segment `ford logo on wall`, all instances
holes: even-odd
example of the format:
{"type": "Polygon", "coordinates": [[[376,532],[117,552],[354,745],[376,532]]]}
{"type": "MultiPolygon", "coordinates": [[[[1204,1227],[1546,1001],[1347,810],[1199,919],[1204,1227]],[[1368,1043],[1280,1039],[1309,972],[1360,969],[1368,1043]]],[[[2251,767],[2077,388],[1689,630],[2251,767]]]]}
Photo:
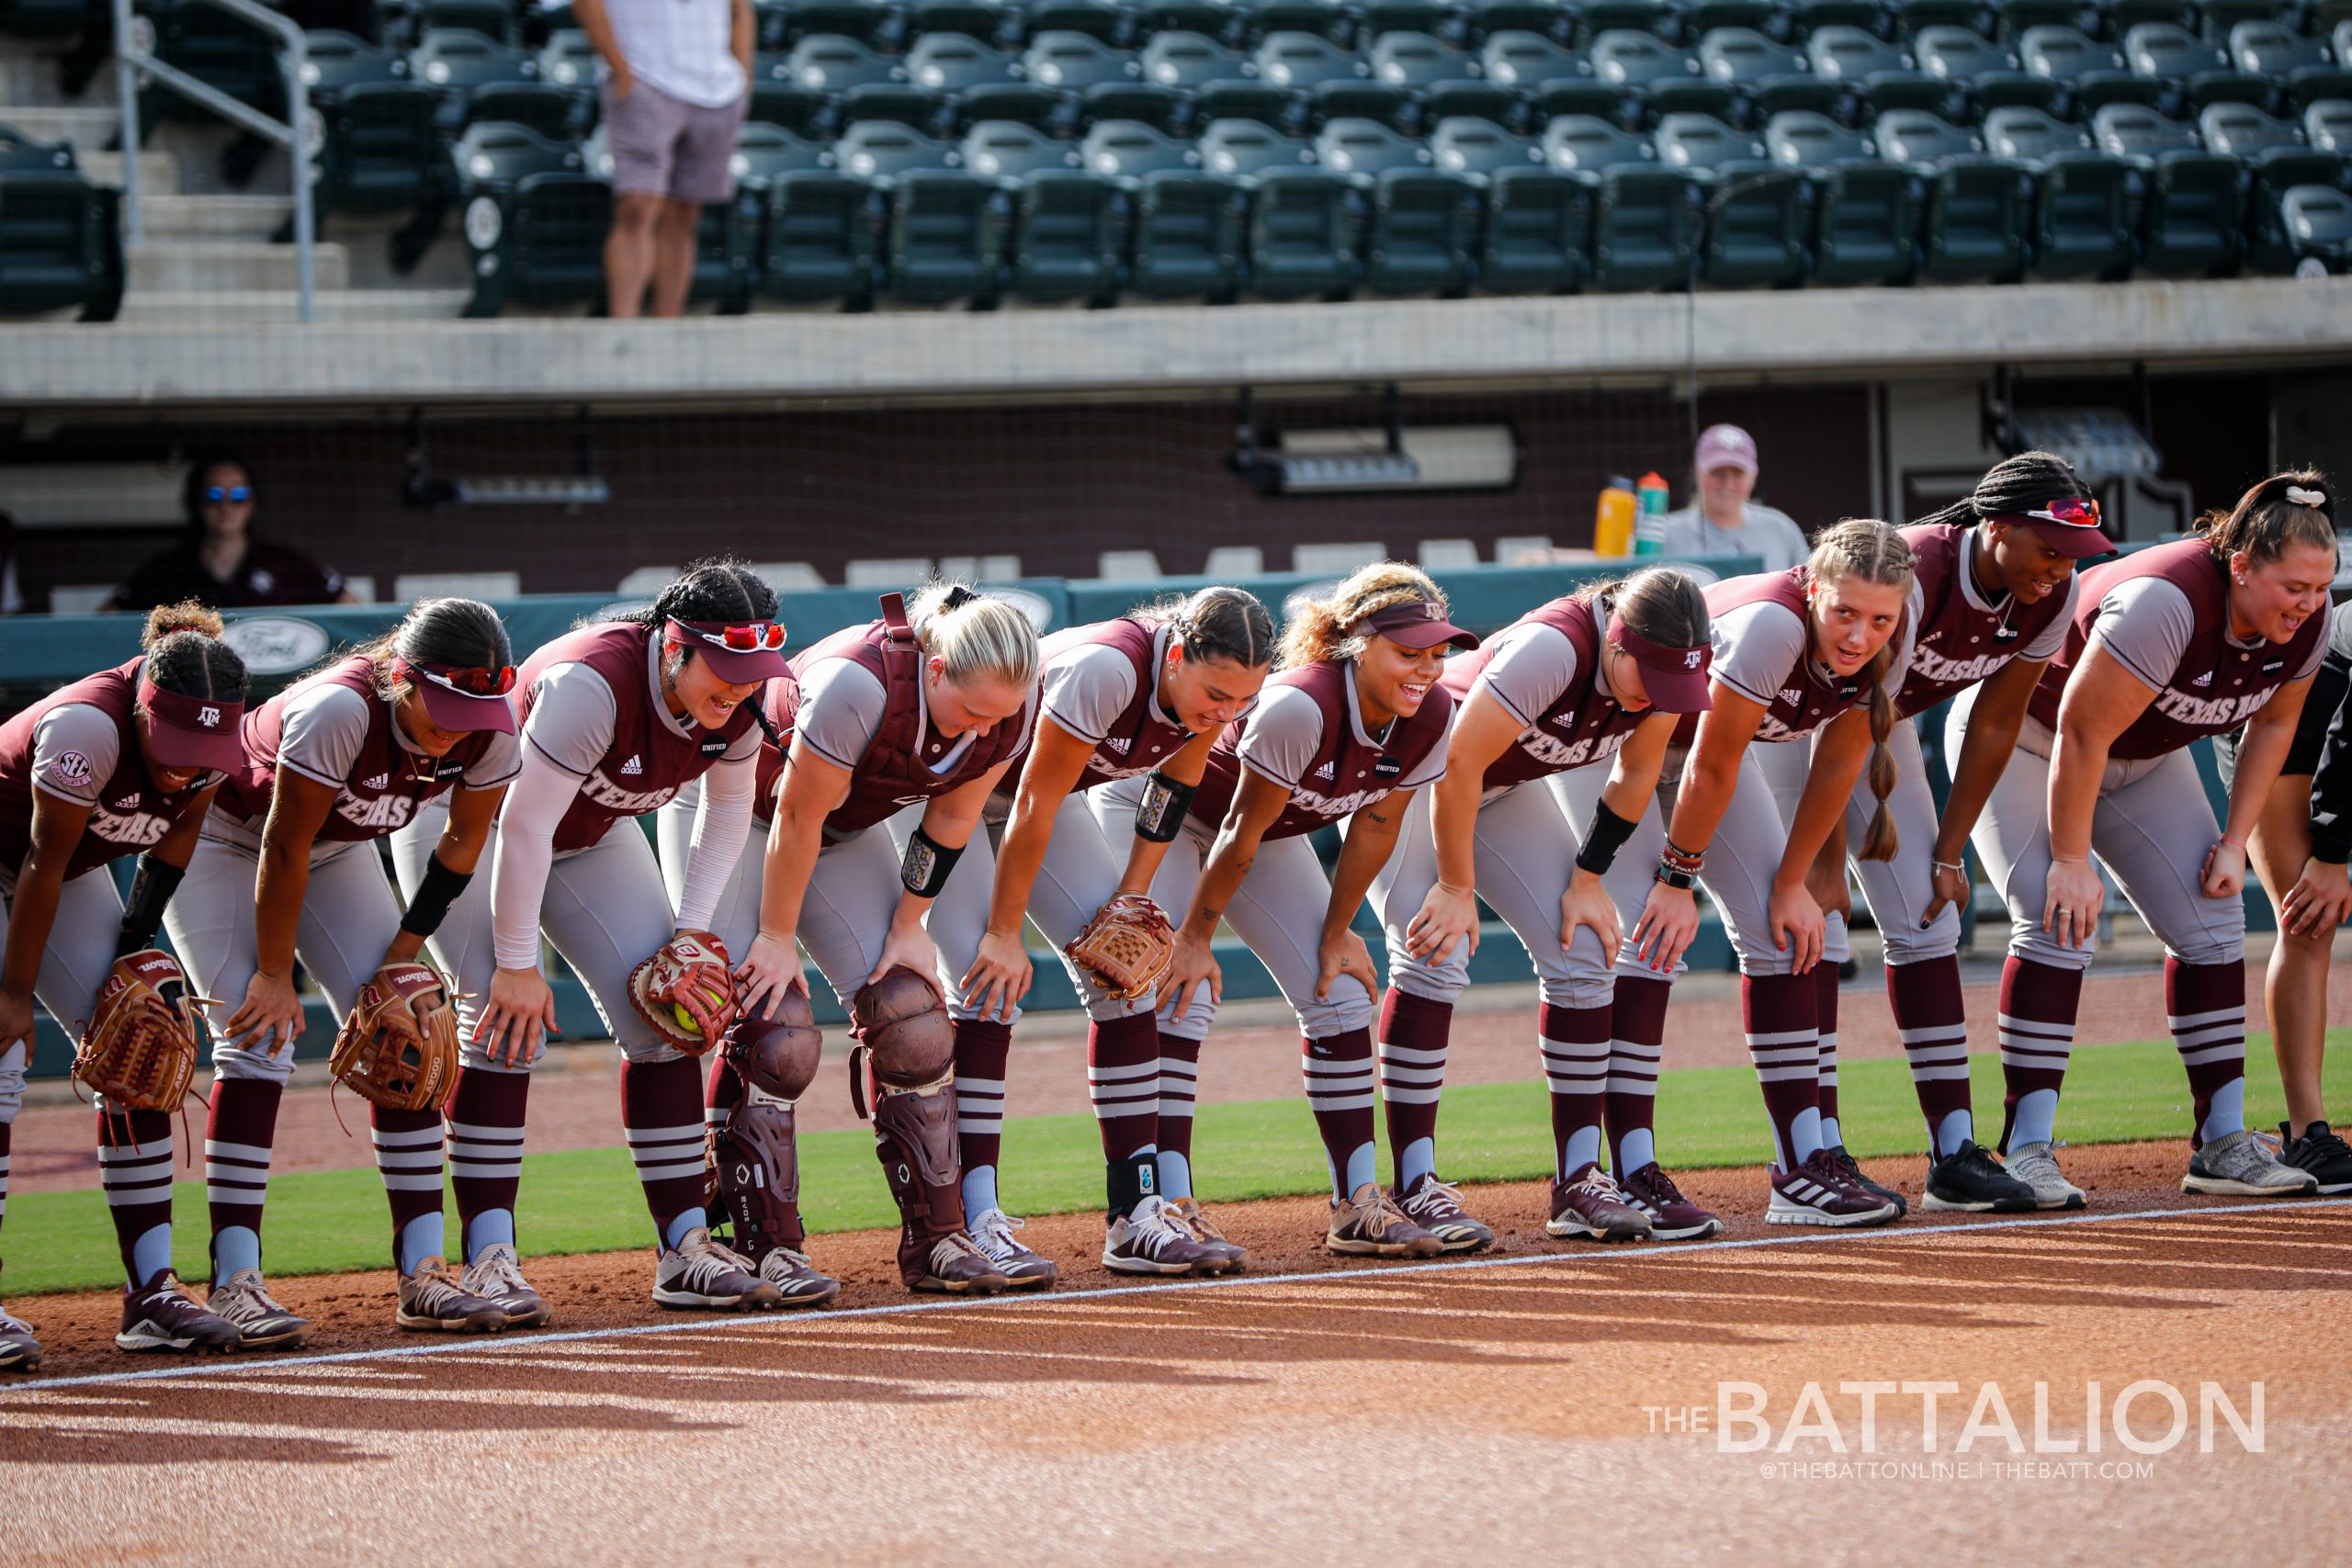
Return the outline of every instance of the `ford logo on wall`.
{"type": "Polygon", "coordinates": [[[254,675],[275,675],[293,672],[319,660],[333,642],[328,630],[310,621],[284,616],[258,616],[235,620],[225,627],[222,639],[237,653],[254,675]]]}

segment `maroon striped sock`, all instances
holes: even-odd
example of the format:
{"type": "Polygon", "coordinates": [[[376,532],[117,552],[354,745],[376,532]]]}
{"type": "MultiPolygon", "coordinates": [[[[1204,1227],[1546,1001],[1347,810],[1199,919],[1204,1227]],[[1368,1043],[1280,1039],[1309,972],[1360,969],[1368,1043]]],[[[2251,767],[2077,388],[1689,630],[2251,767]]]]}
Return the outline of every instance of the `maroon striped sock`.
{"type": "Polygon", "coordinates": [[[961,1169],[968,1176],[976,1170],[992,1170],[998,1165],[1001,1149],[1007,1067],[1012,1026],[1010,1022],[975,1019],[955,1021],[954,1070],[961,1169]]]}
{"type": "Polygon", "coordinates": [[[168,1113],[161,1111],[121,1111],[100,1106],[96,1117],[98,1152],[102,1182],[128,1279],[133,1286],[141,1285],[158,1270],[171,1265],[172,1122],[168,1113]],[[141,1251],[141,1239],[161,1230],[156,1239],[141,1251]]]}
{"type": "Polygon", "coordinates": [[[10,1151],[12,1136],[12,1122],[0,1122],[0,1224],[5,1222],[10,1165],[10,1151]]]}
{"type": "Polygon", "coordinates": [[[1743,1019],[1747,1043],[1758,1079],[1774,1141],[1774,1162],[1784,1172],[1805,1161],[1819,1146],[1817,1067],[1815,1014],[1816,982],[1811,975],[1743,976],[1742,989],[1743,1019]]]}
{"type": "Polygon", "coordinates": [[[2219,964],[2190,964],[2167,956],[2165,971],[2168,1025],[2188,1076],[2193,1100],[2192,1147],[2243,1129],[2243,1087],[2245,1072],[2245,965],[2243,960],[2219,964]]]}
{"type": "Polygon", "coordinates": [[[1448,1053],[1453,1004],[1414,995],[1391,986],[1385,993],[1380,1016],[1377,1051],[1379,1090],[1390,1142],[1396,1190],[1405,1190],[1416,1176],[1434,1171],[1434,1137],[1448,1053]]]}
{"type": "Polygon", "coordinates": [[[1614,980],[1611,1013],[1610,1066],[1605,1107],[1612,1171],[1622,1178],[1655,1161],[1654,1116],[1665,1022],[1671,994],[1671,981],[1622,975],[1614,980]]]}
{"type": "MultiPolygon", "coordinates": [[[[428,1252],[411,1253],[404,1246],[404,1232],[411,1222],[428,1215],[438,1216],[444,1205],[445,1135],[441,1113],[434,1108],[405,1111],[379,1105],[370,1107],[371,1141],[380,1178],[386,1189],[392,1224],[396,1264],[403,1273],[411,1272],[428,1252]]],[[[439,1232],[437,1220],[425,1242],[439,1232]]]]}
{"type": "Polygon", "coordinates": [[[1302,1069],[1306,1095],[1329,1160],[1337,1197],[1346,1199],[1358,1185],[1376,1179],[1374,1045],[1370,1029],[1358,1029],[1318,1039],[1307,1038],[1302,1041],[1302,1069]]]}
{"type": "Polygon", "coordinates": [[[1573,1172],[1599,1161],[1605,1097],[1611,1073],[1612,1006],[1573,1010],[1545,1002],[1539,1009],[1540,1046],[1548,1089],[1555,1175],[1565,1180],[1573,1172]]]}
{"type": "Polygon", "coordinates": [[[531,1075],[460,1066],[448,1109],[450,1178],[461,1221],[460,1250],[469,1262],[488,1242],[514,1240],[514,1209],[518,1190],[531,1075]]]}
{"type": "Polygon", "coordinates": [[[662,1247],[674,1247],[687,1230],[707,1222],[702,1210],[706,1171],[701,1074],[691,1058],[661,1062],[623,1062],[620,1085],[624,1130],[662,1247]]]}
{"type": "Polygon", "coordinates": [[[1961,1140],[1974,1137],[1967,1056],[1967,1032],[1958,956],[1947,955],[1886,967],[1886,981],[1891,1011],[1905,1055],[1920,1109],[1930,1134],[1935,1158],[1952,1154],[1961,1140]]]}
{"type": "Polygon", "coordinates": [[[1197,1082],[1203,1041],[1159,1030],[1159,1071],[1157,1115],[1158,1174],[1163,1195],[1172,1199],[1192,1196],[1190,1172],[1197,1082]]]}
{"type": "MultiPolygon", "coordinates": [[[[1826,959],[1816,963],[1807,977],[1813,981],[1815,1019],[1817,1097],[1821,1118],[1826,1124],[1838,1119],[1837,1055],[1840,979],[1839,964],[1826,959]]],[[[1825,1142],[1843,1143],[1842,1133],[1834,1138],[1825,1130],[1825,1142]]]]}
{"type": "Polygon", "coordinates": [[[275,1080],[216,1077],[210,1096],[205,1140],[205,1167],[213,1255],[213,1282],[222,1282],[240,1267],[258,1266],[258,1257],[240,1257],[255,1245],[249,1241],[243,1248],[222,1248],[221,1232],[238,1226],[259,1237],[273,1154],[275,1127],[283,1086],[275,1080]]]}
{"type": "MultiPolygon", "coordinates": [[[[2002,1151],[2007,1152],[2018,1129],[2018,1104],[2026,1096],[2042,1090],[2060,1092],[2069,1060],[2078,1013],[2083,971],[2047,964],[2012,953],[2005,961],[1998,1002],[1999,1040],[2005,1088],[2002,1151]]],[[[2047,1141],[2050,1135],[2037,1119],[2019,1144],[2047,1141]]]]}
{"type": "Polygon", "coordinates": [[[1129,1214],[1148,1193],[1157,1190],[1155,1155],[1158,1149],[1160,1043],[1154,1016],[1143,1013],[1093,1021],[1089,1029],[1089,1090],[1105,1158],[1107,1212],[1114,1215],[1129,1214]]]}

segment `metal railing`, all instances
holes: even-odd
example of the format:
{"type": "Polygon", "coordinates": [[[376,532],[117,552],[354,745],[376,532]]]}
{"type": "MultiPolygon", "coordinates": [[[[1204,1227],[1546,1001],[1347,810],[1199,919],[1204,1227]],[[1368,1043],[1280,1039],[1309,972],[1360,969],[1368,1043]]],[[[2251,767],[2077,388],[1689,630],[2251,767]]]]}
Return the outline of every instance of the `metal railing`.
{"type": "Polygon", "coordinates": [[[288,119],[279,121],[153,56],[152,22],[133,17],[132,0],[113,0],[128,243],[139,244],[144,237],[140,170],[139,90],[143,81],[153,81],[288,151],[291,174],[294,238],[297,259],[300,320],[306,324],[315,321],[314,220],[306,131],[310,122],[306,37],[302,28],[287,17],[252,0],[207,0],[279,39],[287,92],[288,119]]]}

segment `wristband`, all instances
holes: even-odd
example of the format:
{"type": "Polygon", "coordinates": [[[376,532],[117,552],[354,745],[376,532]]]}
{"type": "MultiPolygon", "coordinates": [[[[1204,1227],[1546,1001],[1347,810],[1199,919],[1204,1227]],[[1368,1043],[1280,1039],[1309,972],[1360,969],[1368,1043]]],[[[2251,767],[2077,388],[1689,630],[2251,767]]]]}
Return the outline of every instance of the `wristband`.
{"type": "Polygon", "coordinates": [[[1604,874],[1611,867],[1618,852],[1635,829],[1636,824],[1618,815],[1602,801],[1596,801],[1592,816],[1575,860],[1577,868],[1598,875],[1604,874]]]}
{"type": "Polygon", "coordinates": [[[941,845],[918,826],[912,833],[902,861],[901,876],[903,886],[920,897],[935,897],[944,887],[964,850],[941,845]]]}
{"type": "Polygon", "coordinates": [[[1163,843],[1172,841],[1182,828],[1197,786],[1179,783],[1157,769],[1149,773],[1136,807],[1135,830],[1137,836],[1148,841],[1163,843]]]}
{"type": "Polygon", "coordinates": [[[422,937],[431,937],[437,930],[450,908],[470,882],[472,874],[453,871],[435,854],[430,856],[420,883],[399,924],[402,931],[422,937]]]}
{"type": "Polygon", "coordinates": [[[1967,874],[1964,863],[1947,863],[1931,860],[1931,868],[1936,871],[1951,871],[1963,875],[1967,874]]]}
{"type": "Polygon", "coordinates": [[[1655,875],[1656,882],[1670,887],[1687,891],[1693,887],[1697,879],[1695,871],[1680,868],[1662,858],[1655,875]]]}
{"type": "Polygon", "coordinates": [[[143,852],[138,857],[132,889],[125,908],[115,957],[120,957],[153,947],[166,905],[186,874],[183,868],[163,863],[151,852],[143,852]]]}

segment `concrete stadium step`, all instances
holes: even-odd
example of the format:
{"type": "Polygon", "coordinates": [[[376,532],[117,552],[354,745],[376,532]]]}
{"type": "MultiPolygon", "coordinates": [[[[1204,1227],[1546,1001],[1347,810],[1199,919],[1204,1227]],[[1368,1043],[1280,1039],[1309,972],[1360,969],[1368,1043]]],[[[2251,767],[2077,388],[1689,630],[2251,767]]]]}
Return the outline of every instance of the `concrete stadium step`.
{"type": "MultiPolygon", "coordinates": [[[[149,150],[139,154],[139,169],[144,196],[176,194],[181,189],[181,166],[178,158],[171,152],[149,150]]],[[[121,186],[125,176],[125,161],[121,152],[77,150],[77,164],[85,176],[95,183],[121,186]]]]}
{"type": "Polygon", "coordinates": [[[117,102],[115,73],[111,62],[96,73],[81,95],[68,99],[62,92],[59,80],[60,49],[39,49],[0,39],[0,121],[7,120],[7,108],[18,106],[52,106],[109,108],[117,102]]]}
{"type": "Polygon", "coordinates": [[[145,195],[142,199],[145,231],[150,239],[187,238],[267,243],[288,220],[292,208],[291,199],[284,197],[145,195]]]}
{"type": "MultiPolygon", "coordinates": [[[[128,294],[119,321],[182,326],[221,327],[294,322],[300,319],[297,296],[290,288],[284,290],[158,290],[128,294]]],[[[467,289],[418,289],[381,290],[321,290],[314,299],[318,321],[344,323],[458,319],[470,296],[467,289]]]]}
{"type": "Polygon", "coordinates": [[[66,141],[74,145],[78,155],[100,152],[120,129],[117,111],[109,107],[67,107],[0,104],[0,122],[36,141],[46,142],[66,141]]]}
{"type": "MultiPolygon", "coordinates": [[[[294,247],[260,242],[198,242],[184,240],[127,247],[130,288],[135,293],[144,290],[232,293],[295,288],[299,260],[294,247]]],[[[315,246],[315,285],[321,292],[344,289],[348,280],[347,256],[340,244],[325,243],[315,246]]]]}

